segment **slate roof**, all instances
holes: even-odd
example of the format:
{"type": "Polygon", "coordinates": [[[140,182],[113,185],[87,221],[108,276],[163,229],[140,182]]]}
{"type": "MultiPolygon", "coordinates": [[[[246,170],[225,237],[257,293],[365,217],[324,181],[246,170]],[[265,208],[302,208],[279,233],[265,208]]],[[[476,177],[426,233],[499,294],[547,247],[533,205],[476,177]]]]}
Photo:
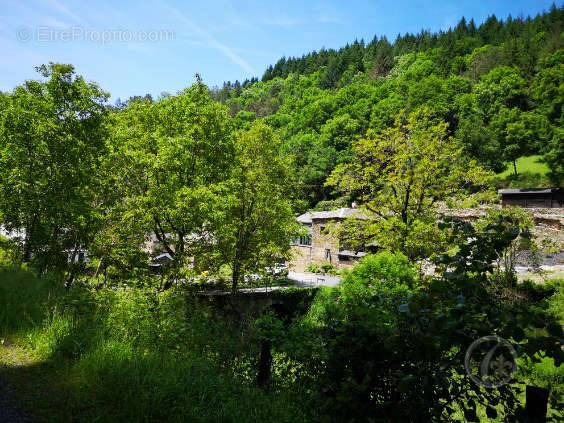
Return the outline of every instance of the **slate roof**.
{"type": "Polygon", "coordinates": [[[360,251],[358,252],[347,250],[342,250],[338,252],[338,254],[339,256],[356,257],[358,258],[363,257],[367,255],[367,253],[365,252],[360,251]]]}
{"type": "Polygon", "coordinates": [[[547,194],[559,191],[561,189],[557,188],[522,188],[520,189],[502,189],[498,190],[498,193],[503,195],[506,194],[519,194],[523,195],[530,194],[547,194]]]}
{"type": "Polygon", "coordinates": [[[341,208],[336,210],[326,211],[307,212],[303,214],[296,218],[298,222],[306,224],[311,224],[313,220],[320,219],[344,219],[350,217],[355,217],[361,219],[366,219],[369,217],[362,210],[350,208],[341,208]]]}

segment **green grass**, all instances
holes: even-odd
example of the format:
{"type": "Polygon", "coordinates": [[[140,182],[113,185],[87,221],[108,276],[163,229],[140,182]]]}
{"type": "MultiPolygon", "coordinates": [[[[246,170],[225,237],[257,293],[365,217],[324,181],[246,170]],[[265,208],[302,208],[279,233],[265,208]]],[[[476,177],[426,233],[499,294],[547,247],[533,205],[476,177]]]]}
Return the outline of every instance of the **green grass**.
{"type": "MultiPolygon", "coordinates": [[[[304,390],[294,382],[296,369],[282,353],[275,354],[273,366],[273,383],[270,390],[258,389],[255,384],[257,358],[260,346],[251,332],[243,330],[238,317],[231,319],[228,304],[220,310],[207,301],[190,299],[173,290],[162,293],[136,288],[125,290],[92,289],[77,286],[66,292],[56,278],[40,277],[16,268],[0,271],[0,377],[16,390],[21,409],[29,414],[30,421],[139,422],[179,421],[200,422],[287,422],[318,421],[320,416],[304,390]],[[289,367],[280,364],[286,361],[289,367]]],[[[558,400],[564,379],[563,366],[555,367],[553,362],[547,359],[538,364],[524,363],[519,371],[524,381],[552,389],[551,406],[558,400]]],[[[337,288],[322,287],[301,322],[314,328],[334,317],[341,292],[337,288]]],[[[538,306],[563,322],[564,314],[563,281],[530,285],[531,297],[538,297],[538,306]]]]}
{"type": "Polygon", "coordinates": [[[255,387],[252,356],[256,349],[253,340],[241,339],[238,332],[222,319],[215,319],[209,305],[186,301],[185,296],[172,292],[157,294],[148,290],[132,289],[126,291],[98,290],[76,287],[67,292],[56,279],[37,277],[29,272],[14,269],[0,271],[0,377],[18,392],[17,399],[31,421],[140,422],[176,421],[203,422],[297,422],[309,420],[289,392],[269,392],[255,387]]]}
{"type": "MultiPolygon", "coordinates": [[[[542,176],[546,176],[548,174],[549,170],[548,166],[544,163],[540,162],[542,156],[538,155],[534,155],[528,156],[521,157],[516,161],[517,173],[526,173],[537,174],[542,176]]],[[[509,163],[504,171],[497,175],[504,179],[509,176],[514,174],[513,163],[509,163]]]]}
{"type": "Polygon", "coordinates": [[[533,156],[522,157],[517,160],[517,169],[518,175],[516,176],[513,169],[513,163],[509,163],[504,171],[497,175],[498,185],[499,188],[529,188],[548,187],[553,185],[548,176],[549,169],[545,163],[540,162],[541,156],[535,155],[533,156]]]}

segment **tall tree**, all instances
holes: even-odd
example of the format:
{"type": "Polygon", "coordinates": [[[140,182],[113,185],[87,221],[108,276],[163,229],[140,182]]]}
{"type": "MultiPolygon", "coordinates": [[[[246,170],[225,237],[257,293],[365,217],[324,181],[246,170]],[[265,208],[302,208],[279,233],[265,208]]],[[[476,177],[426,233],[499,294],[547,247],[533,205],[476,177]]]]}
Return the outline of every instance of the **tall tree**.
{"type": "Polygon", "coordinates": [[[113,115],[111,152],[106,163],[107,176],[112,178],[117,195],[110,216],[118,231],[132,229],[137,231],[138,244],[142,242],[145,236],[151,235],[157,240],[160,247],[174,259],[173,269],[186,265],[191,257],[197,257],[200,250],[209,248],[211,240],[209,232],[210,215],[214,209],[211,203],[216,185],[224,182],[229,178],[234,158],[233,125],[226,107],[214,102],[207,87],[199,79],[196,83],[176,96],[165,98],[153,103],[139,102],[129,104],[127,108],[113,115]]]}
{"type": "Polygon", "coordinates": [[[460,146],[447,136],[447,123],[433,121],[429,109],[423,109],[406,116],[402,114],[396,121],[395,126],[358,141],[354,144],[355,156],[352,163],[339,165],[331,175],[327,183],[333,185],[359,199],[364,208],[376,218],[362,221],[363,231],[372,235],[381,247],[402,252],[412,260],[432,254],[440,244],[440,237],[435,230],[436,208],[438,202],[476,184],[483,184],[487,182],[488,173],[477,166],[475,162],[465,160],[460,146]]]}
{"type": "Polygon", "coordinates": [[[80,76],[76,74],[72,65],[50,63],[36,68],[44,79],[40,81],[28,81],[3,96],[0,108],[0,208],[1,224],[9,230],[20,230],[22,235],[18,242],[21,248],[22,260],[35,264],[41,271],[49,268],[64,269],[68,267],[67,255],[87,246],[92,237],[98,218],[93,202],[98,165],[105,151],[105,118],[107,113],[105,103],[109,95],[93,83],[88,83],[80,76]]]}
{"type": "Polygon", "coordinates": [[[230,264],[232,271],[232,289],[235,291],[246,273],[260,271],[278,261],[288,258],[291,239],[299,230],[294,219],[292,208],[292,188],[289,162],[279,155],[280,142],[269,126],[257,122],[248,130],[239,134],[236,141],[236,154],[235,165],[230,179],[218,193],[223,205],[214,226],[214,238],[221,253],[223,261],[230,264]]]}

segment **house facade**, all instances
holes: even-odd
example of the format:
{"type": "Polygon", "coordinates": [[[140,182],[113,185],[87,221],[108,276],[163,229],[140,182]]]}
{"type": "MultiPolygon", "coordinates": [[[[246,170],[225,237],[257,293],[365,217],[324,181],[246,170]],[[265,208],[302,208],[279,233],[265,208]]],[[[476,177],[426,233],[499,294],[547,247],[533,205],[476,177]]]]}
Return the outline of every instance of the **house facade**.
{"type": "Polygon", "coordinates": [[[330,211],[308,212],[299,216],[296,220],[307,228],[308,235],[299,237],[295,239],[292,247],[293,259],[288,263],[289,270],[296,272],[305,272],[310,265],[315,265],[320,266],[324,264],[331,264],[335,269],[340,270],[353,267],[367,252],[359,252],[343,249],[339,244],[339,240],[329,232],[330,227],[341,224],[347,218],[352,217],[362,219],[366,218],[360,210],[352,208],[341,208],[341,209],[330,211]]]}

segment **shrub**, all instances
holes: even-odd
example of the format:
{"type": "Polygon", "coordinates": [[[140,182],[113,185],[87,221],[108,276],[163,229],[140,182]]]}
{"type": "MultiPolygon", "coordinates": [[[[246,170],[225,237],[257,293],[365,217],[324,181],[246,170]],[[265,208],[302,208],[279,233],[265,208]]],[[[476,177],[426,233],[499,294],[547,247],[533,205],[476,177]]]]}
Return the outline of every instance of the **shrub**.
{"type": "Polygon", "coordinates": [[[18,255],[18,249],[16,244],[4,236],[0,235],[0,266],[8,266],[17,261],[18,255]]]}
{"type": "Polygon", "coordinates": [[[351,270],[345,272],[342,280],[343,292],[343,300],[350,301],[369,298],[378,293],[387,293],[406,294],[415,286],[416,271],[406,256],[401,253],[392,253],[384,251],[374,255],[368,255],[362,258],[358,265],[351,270]]]}
{"type": "Polygon", "coordinates": [[[332,264],[328,263],[325,263],[321,265],[321,268],[324,273],[327,273],[334,270],[334,268],[332,264]]]}
{"type": "Polygon", "coordinates": [[[312,264],[307,267],[306,272],[315,273],[321,273],[321,269],[320,266],[313,264],[312,264]]]}

